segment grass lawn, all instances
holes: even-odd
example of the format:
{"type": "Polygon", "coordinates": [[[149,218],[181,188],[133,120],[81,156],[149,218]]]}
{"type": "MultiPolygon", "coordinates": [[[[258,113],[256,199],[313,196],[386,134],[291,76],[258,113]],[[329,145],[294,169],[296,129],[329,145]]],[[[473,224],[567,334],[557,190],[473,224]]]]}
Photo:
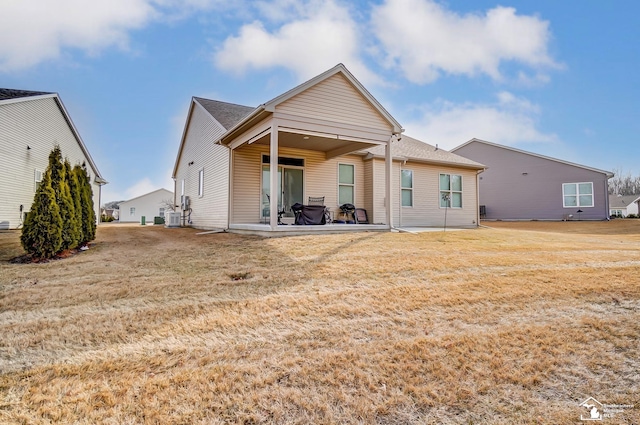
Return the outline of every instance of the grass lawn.
{"type": "Polygon", "coordinates": [[[91,249],[66,259],[37,264],[13,264],[9,260],[22,254],[17,231],[0,232],[0,424],[220,424],[224,423],[333,424],[575,424],[589,412],[578,404],[591,397],[606,405],[628,405],[602,423],[640,424],[640,220],[615,220],[610,222],[514,223],[484,221],[481,229],[454,232],[404,233],[356,233],[267,239],[229,234],[197,235],[198,230],[142,226],[103,225],[91,249]]]}

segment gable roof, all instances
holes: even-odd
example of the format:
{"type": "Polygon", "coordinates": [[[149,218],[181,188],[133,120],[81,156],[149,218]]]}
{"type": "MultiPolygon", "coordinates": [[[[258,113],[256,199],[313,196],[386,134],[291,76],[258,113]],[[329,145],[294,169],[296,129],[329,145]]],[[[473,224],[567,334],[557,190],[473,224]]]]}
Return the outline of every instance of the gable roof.
{"type": "Polygon", "coordinates": [[[634,203],[640,201],[640,195],[609,195],[609,204],[610,208],[625,208],[634,203]]]}
{"type": "Polygon", "coordinates": [[[162,191],[167,192],[167,195],[173,195],[173,192],[169,190],[164,188],[162,188],[143,194],[127,200],[125,201],[120,202],[120,204],[126,203],[151,195],[155,194],[162,191]]]}
{"type": "Polygon", "coordinates": [[[277,105],[293,97],[307,89],[337,74],[341,74],[373,107],[393,127],[393,134],[400,134],[405,130],[346,68],[341,62],[340,64],[257,107],[252,107],[193,96],[190,106],[173,170],[172,177],[175,178],[194,106],[196,104],[205,109],[210,116],[224,128],[225,132],[216,140],[211,141],[215,143],[223,143],[224,139],[229,139],[237,132],[260,121],[274,112],[277,105]]]}
{"type": "Polygon", "coordinates": [[[36,91],[31,91],[25,90],[4,88],[0,88],[0,101],[6,100],[17,99],[27,97],[46,95],[51,95],[55,93],[36,91]]]}
{"type": "Polygon", "coordinates": [[[238,131],[253,123],[256,123],[275,111],[276,106],[317,84],[337,74],[341,74],[372,106],[390,124],[393,129],[393,134],[401,134],[404,130],[401,125],[391,115],[346,68],[341,62],[338,65],[276,97],[265,103],[260,105],[221,136],[217,142],[221,142],[232,137],[238,131]]]}
{"type": "MultiPolygon", "coordinates": [[[[448,165],[479,170],[487,168],[486,166],[477,162],[426,143],[408,136],[403,135],[400,140],[392,143],[392,153],[394,160],[402,159],[420,162],[442,165],[448,165]]],[[[380,158],[385,158],[385,146],[380,145],[359,152],[359,153],[380,158]]]]}
{"type": "Polygon", "coordinates": [[[402,127],[391,115],[371,94],[351,73],[341,62],[332,68],[278,96],[263,105],[266,111],[273,112],[277,105],[301,93],[311,87],[337,74],[341,74],[374,108],[379,113],[392,125],[394,134],[398,134],[403,131],[402,127]]]}
{"type": "Polygon", "coordinates": [[[214,118],[227,130],[228,130],[234,126],[256,109],[256,108],[220,101],[207,99],[198,97],[192,97],[198,103],[214,118]]]}
{"type": "Polygon", "coordinates": [[[84,155],[87,159],[92,170],[95,175],[95,182],[101,186],[108,183],[102,176],[91,156],[79,133],[58,94],[53,92],[45,92],[24,90],[16,89],[0,88],[0,106],[12,103],[31,101],[48,98],[53,98],[63,117],[67,123],[79,146],[84,155]]]}
{"type": "Polygon", "coordinates": [[[474,143],[478,143],[503,149],[508,150],[522,154],[528,155],[555,162],[588,170],[599,173],[604,174],[609,178],[613,177],[614,173],[607,171],[574,163],[543,155],[534,153],[519,149],[508,146],[502,145],[496,143],[490,142],[475,138],[474,138],[451,150],[451,152],[455,152],[460,149],[470,144],[474,143]]]}

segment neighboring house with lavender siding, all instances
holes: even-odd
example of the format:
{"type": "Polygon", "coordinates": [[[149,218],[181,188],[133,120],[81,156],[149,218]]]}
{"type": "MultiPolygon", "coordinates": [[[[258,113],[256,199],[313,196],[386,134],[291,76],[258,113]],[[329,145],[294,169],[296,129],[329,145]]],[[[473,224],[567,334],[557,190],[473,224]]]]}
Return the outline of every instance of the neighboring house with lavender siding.
{"type": "Polygon", "coordinates": [[[484,164],[488,167],[479,177],[479,199],[482,213],[481,218],[493,220],[605,220],[609,218],[608,180],[614,173],[477,139],[473,139],[450,151],[456,154],[484,164]]]}

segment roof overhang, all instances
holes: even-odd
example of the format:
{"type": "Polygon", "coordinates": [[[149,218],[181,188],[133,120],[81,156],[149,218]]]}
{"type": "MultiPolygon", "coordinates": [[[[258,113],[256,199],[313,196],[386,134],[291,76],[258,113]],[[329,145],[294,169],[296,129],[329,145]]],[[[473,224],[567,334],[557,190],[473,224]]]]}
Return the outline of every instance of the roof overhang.
{"type": "MultiPolygon", "coordinates": [[[[445,161],[431,159],[417,158],[406,156],[393,156],[393,161],[404,162],[413,162],[426,164],[433,165],[445,166],[475,170],[482,171],[486,170],[488,167],[483,165],[467,164],[459,162],[445,161]]],[[[364,160],[379,159],[384,160],[386,156],[378,154],[374,154],[370,152],[358,152],[359,155],[364,156],[364,160]]]]}

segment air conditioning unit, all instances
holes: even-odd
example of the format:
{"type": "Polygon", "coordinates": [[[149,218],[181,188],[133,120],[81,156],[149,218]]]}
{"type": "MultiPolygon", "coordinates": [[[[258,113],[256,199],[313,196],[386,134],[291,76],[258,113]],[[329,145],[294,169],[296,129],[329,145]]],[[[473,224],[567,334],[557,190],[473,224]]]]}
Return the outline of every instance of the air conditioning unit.
{"type": "Polygon", "coordinates": [[[181,197],[181,209],[184,211],[189,209],[190,207],[190,200],[189,196],[183,195],[181,197]]]}
{"type": "Polygon", "coordinates": [[[177,212],[170,211],[165,213],[165,227],[180,227],[180,223],[181,213],[177,212]]]}

